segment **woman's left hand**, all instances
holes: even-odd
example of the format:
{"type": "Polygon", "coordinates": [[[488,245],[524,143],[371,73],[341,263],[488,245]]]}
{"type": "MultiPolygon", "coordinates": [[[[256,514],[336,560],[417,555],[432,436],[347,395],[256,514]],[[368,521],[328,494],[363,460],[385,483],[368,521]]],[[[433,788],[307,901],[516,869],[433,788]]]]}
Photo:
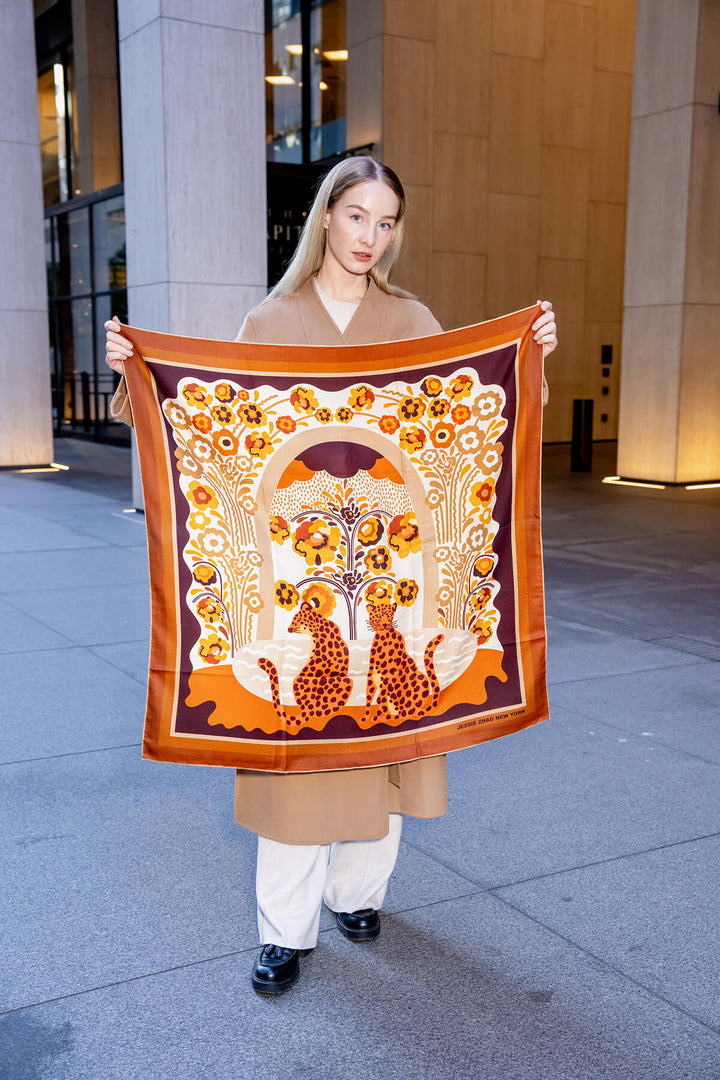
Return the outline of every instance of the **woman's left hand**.
{"type": "Polygon", "coordinates": [[[543,355],[547,357],[556,347],[558,342],[555,315],[550,301],[538,301],[542,309],[542,313],[532,326],[534,333],[534,340],[543,347],[543,355]]]}

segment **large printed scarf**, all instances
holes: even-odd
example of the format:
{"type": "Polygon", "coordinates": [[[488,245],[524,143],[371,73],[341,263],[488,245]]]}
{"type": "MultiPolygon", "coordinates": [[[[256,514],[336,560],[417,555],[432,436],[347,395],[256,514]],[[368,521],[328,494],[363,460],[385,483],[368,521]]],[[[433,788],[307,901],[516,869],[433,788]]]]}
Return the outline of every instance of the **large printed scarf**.
{"type": "Polygon", "coordinates": [[[547,718],[539,489],[543,358],[530,329],[537,307],[483,324],[430,337],[358,347],[272,346],[183,338],[124,327],[136,350],[125,366],[140,456],[149,546],[152,630],[143,756],[157,760],[289,772],[376,766],[444,753],[522,729],[547,718]]]}

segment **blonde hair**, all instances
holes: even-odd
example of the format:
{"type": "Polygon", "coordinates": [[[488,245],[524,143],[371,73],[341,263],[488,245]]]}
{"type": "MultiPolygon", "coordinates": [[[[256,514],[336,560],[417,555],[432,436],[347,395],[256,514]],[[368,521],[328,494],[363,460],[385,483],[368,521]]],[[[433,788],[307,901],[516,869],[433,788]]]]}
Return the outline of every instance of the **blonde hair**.
{"type": "Polygon", "coordinates": [[[318,272],[323,262],[326,240],[325,218],[328,212],[346,191],[359,184],[376,180],[388,185],[398,197],[399,207],[390,242],[381,259],[368,272],[380,289],[389,294],[413,299],[414,295],[393,285],[388,280],[391,269],[399,254],[403,238],[406,197],[400,180],[393,170],[370,156],[357,156],[343,159],[326,174],[319,186],[311,209],[304,224],[297,247],[283,276],[268,294],[268,298],[279,298],[293,294],[312,276],[318,272]]]}

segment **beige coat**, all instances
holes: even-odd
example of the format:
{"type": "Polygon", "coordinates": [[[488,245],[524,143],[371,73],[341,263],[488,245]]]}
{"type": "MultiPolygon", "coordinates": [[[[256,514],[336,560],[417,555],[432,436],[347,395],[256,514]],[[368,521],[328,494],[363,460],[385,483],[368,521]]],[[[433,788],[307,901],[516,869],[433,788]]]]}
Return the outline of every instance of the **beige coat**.
{"type": "MultiPolygon", "coordinates": [[[[235,820],[250,831],[281,842],[299,844],[318,844],[341,840],[381,838],[388,833],[388,813],[400,813],[425,818],[440,816],[447,811],[446,758],[442,755],[390,766],[299,774],[285,774],[237,769],[235,793],[235,820]]],[[[387,295],[370,280],[368,290],[344,333],[340,332],[322,304],[311,280],[289,297],[264,302],[248,314],[237,340],[270,344],[359,345],[426,336],[443,330],[428,309],[418,301],[387,295]]],[[[132,422],[123,382],[113,402],[113,414],[126,422],[132,422]]]]}

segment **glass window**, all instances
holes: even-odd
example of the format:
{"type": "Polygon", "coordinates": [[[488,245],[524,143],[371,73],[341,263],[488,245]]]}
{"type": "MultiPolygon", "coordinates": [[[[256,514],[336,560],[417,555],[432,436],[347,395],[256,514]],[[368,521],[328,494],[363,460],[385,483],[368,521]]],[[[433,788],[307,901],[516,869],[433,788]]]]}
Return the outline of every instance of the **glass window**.
{"type": "Polygon", "coordinates": [[[124,196],[118,196],[111,199],[96,203],[92,206],[93,230],[94,287],[97,292],[113,289],[126,289],[125,221],[124,196]]]}
{"type": "Polygon", "coordinates": [[[266,0],[266,120],[268,160],[277,163],[307,164],[344,151],[346,147],[346,0],[266,0]],[[307,71],[308,86],[303,85],[307,71]]]}
{"type": "Polygon", "coordinates": [[[88,293],[92,292],[91,275],[89,221],[88,207],[83,207],[66,213],[59,214],[56,219],[59,254],[58,295],[88,293]]]}
{"type": "Polygon", "coordinates": [[[79,193],[73,186],[76,176],[77,144],[77,127],[74,104],[74,72],[72,55],[65,51],[50,67],[38,77],[38,98],[44,205],[48,206],[68,199],[79,193]]]}
{"type": "Polygon", "coordinates": [[[346,74],[348,53],[346,46],[346,0],[312,0],[311,35],[312,48],[311,63],[311,160],[316,161],[346,150],[346,74]]]}

